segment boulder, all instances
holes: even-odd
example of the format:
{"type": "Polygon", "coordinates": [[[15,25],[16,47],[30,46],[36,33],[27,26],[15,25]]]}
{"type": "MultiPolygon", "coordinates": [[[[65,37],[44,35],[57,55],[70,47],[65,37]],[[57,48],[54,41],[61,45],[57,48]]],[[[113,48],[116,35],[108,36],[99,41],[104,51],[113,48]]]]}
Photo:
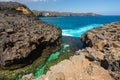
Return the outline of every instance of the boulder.
{"type": "Polygon", "coordinates": [[[33,80],[34,78],[33,74],[32,73],[24,76],[23,76],[21,80],[33,80]]]}

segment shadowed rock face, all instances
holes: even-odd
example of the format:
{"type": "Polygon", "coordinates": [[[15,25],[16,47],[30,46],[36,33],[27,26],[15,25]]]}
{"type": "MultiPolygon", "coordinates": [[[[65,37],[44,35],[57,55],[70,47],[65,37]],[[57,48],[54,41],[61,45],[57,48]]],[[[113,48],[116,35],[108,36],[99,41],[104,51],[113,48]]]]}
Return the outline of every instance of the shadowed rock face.
{"type": "Polygon", "coordinates": [[[0,2],[0,64],[3,69],[14,69],[25,66],[26,65],[31,63],[36,59],[41,56],[44,57],[45,55],[49,56],[51,52],[52,52],[60,48],[61,42],[61,31],[59,28],[49,24],[41,21],[36,17],[33,14],[27,7],[21,4],[14,2],[0,2]],[[50,52],[48,53],[41,54],[45,51],[50,52]]]}
{"type": "Polygon", "coordinates": [[[106,25],[105,25],[102,27],[97,28],[87,32],[87,33],[83,35],[81,39],[84,43],[85,50],[84,50],[86,57],[93,61],[95,61],[99,62],[100,66],[101,66],[105,69],[109,71],[110,75],[116,80],[120,80],[120,22],[115,22],[117,23],[113,23],[106,25]],[[85,48],[87,47],[92,47],[90,48],[85,48]]]}

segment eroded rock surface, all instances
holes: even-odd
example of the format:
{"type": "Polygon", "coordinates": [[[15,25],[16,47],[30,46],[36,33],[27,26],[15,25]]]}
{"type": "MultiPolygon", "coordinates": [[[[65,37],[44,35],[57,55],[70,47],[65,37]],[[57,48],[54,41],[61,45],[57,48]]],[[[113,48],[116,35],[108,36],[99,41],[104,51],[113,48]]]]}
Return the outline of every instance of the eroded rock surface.
{"type": "Polygon", "coordinates": [[[61,31],[59,28],[49,24],[41,21],[35,16],[33,14],[27,7],[19,3],[13,2],[0,2],[0,64],[3,69],[14,69],[25,66],[26,65],[31,63],[40,56],[41,56],[44,58],[48,57],[50,54],[52,52],[60,48],[61,42],[61,31]],[[48,51],[45,53],[43,52],[48,51]]]}
{"type": "Polygon", "coordinates": [[[87,51],[85,53],[87,57],[91,59],[100,63],[101,67],[102,67],[107,70],[108,70],[111,76],[116,80],[120,80],[120,22],[115,22],[117,23],[113,23],[106,25],[105,25],[102,27],[96,28],[87,32],[85,35],[83,35],[81,39],[84,43],[85,50],[83,51],[87,51]],[[85,48],[87,47],[92,47],[90,48],[85,48]],[[99,57],[102,56],[102,58],[99,57]],[[97,58],[98,56],[99,58],[99,59],[97,58]]]}
{"type": "MultiPolygon", "coordinates": [[[[30,73],[29,77],[28,74],[26,78],[32,80],[113,80],[109,74],[107,70],[105,70],[101,67],[85,58],[85,55],[80,53],[82,55],[76,55],[72,57],[68,60],[61,61],[61,62],[56,65],[51,67],[50,69],[51,70],[47,72],[46,75],[44,75],[37,79],[31,79],[32,75],[30,73]]],[[[21,79],[24,80],[25,80],[25,76],[21,79]]],[[[76,52],[78,53],[81,51],[76,52]]]]}

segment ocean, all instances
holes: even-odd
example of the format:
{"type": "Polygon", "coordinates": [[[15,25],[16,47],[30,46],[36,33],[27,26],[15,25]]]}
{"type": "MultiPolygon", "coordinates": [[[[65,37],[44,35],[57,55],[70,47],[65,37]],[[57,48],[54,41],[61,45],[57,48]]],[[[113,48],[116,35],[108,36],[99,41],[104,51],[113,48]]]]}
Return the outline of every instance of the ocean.
{"type": "Polygon", "coordinates": [[[79,37],[83,34],[89,30],[94,29],[92,28],[103,26],[101,25],[108,24],[114,22],[119,22],[120,20],[120,16],[64,16],[62,17],[40,17],[40,19],[44,21],[57,26],[61,28],[62,30],[62,35],[65,36],[79,37]]]}

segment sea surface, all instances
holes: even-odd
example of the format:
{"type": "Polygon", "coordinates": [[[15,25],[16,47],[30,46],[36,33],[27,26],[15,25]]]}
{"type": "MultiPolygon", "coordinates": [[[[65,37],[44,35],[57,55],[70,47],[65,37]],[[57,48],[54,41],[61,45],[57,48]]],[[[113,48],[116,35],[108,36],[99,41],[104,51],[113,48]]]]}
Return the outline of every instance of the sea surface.
{"type": "Polygon", "coordinates": [[[89,30],[94,29],[92,28],[103,26],[101,25],[108,24],[114,22],[119,22],[120,20],[120,16],[66,16],[66,17],[64,16],[62,17],[40,17],[40,19],[44,21],[57,26],[61,28],[62,30],[62,35],[65,36],[79,37],[83,34],[89,30]]]}

